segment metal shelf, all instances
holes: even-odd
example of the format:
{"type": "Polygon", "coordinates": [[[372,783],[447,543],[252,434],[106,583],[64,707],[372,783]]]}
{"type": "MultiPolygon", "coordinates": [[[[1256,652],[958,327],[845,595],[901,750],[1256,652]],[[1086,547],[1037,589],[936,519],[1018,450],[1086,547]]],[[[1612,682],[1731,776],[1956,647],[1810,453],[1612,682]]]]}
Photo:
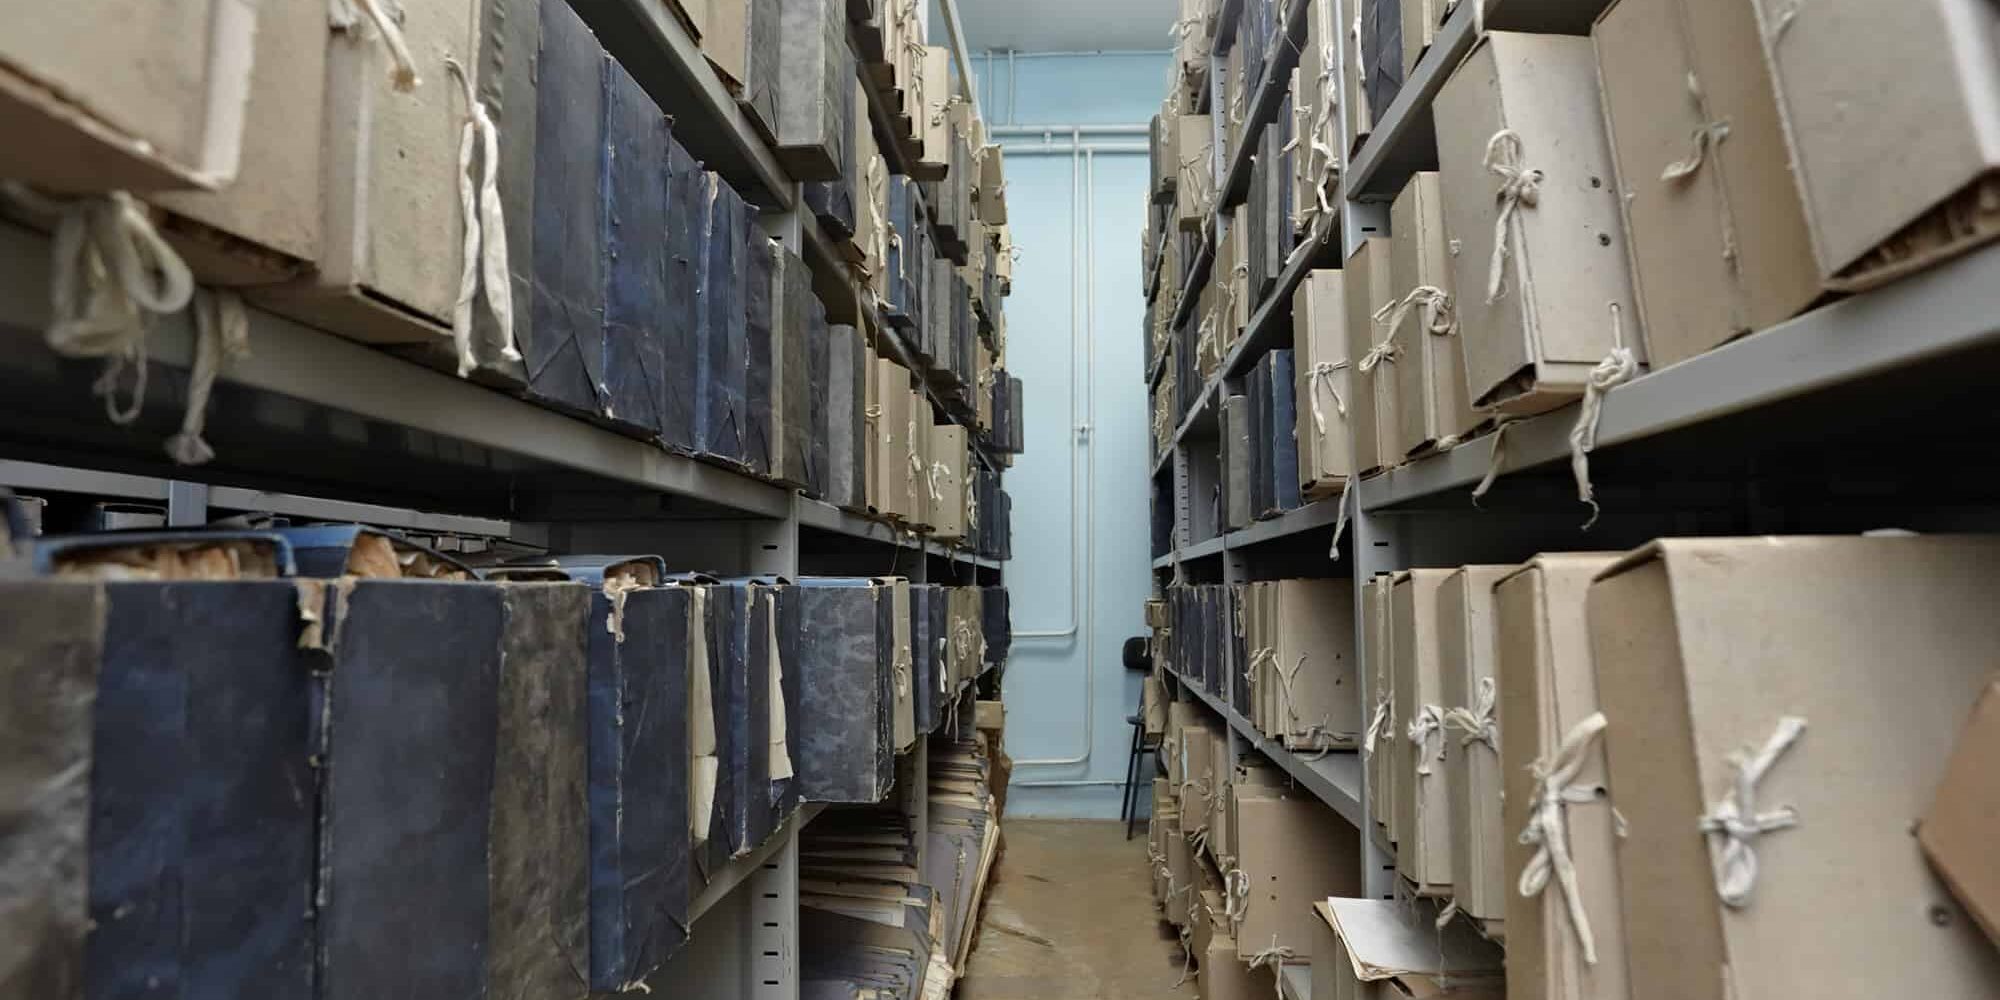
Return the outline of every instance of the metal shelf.
{"type": "Polygon", "coordinates": [[[658,0],[572,0],[572,5],[624,67],[674,119],[674,135],[703,165],[726,178],[746,199],[767,208],[791,208],[796,202],[796,187],[707,60],[687,28],[658,0]]]}
{"type": "Polygon", "coordinates": [[[1227,550],[1234,551],[1286,538],[1332,525],[1338,520],[1340,505],[1345,497],[1337,495],[1311,502],[1270,519],[1259,521],[1225,536],[1227,550]]]}
{"type": "Polygon", "coordinates": [[[745,855],[732,859],[709,879],[706,885],[698,890],[690,906],[689,923],[691,927],[753,874],[825,809],[822,803],[805,803],[761,844],[745,855]]]}
{"type": "Polygon", "coordinates": [[[1184,690],[1191,692],[1218,714],[1255,750],[1276,764],[1302,786],[1358,829],[1363,826],[1361,795],[1362,767],[1358,751],[1333,751],[1317,757],[1293,752],[1258,732],[1249,721],[1221,698],[1174,672],[1184,690]]]}
{"type": "Polygon", "coordinates": [[[158,320],[148,342],[148,395],[145,410],[132,426],[113,426],[90,391],[99,363],[59,358],[41,340],[47,319],[48,237],[0,222],[0,303],[0,338],[12,362],[0,369],[0,390],[9,401],[10,419],[0,429],[0,446],[11,457],[126,472],[461,514],[548,520],[553,510],[522,510],[526,498],[551,507],[555,497],[663,493],[650,516],[786,518],[791,507],[789,491],[738,472],[700,462],[462,379],[255,309],[251,310],[250,356],[231,365],[215,386],[207,433],[218,457],[196,471],[172,465],[160,445],[178,426],[195,347],[188,314],[158,320]]]}
{"type": "Polygon", "coordinates": [[[1274,121],[1289,85],[1289,75],[1296,66],[1305,40],[1307,25],[1305,14],[1309,0],[1288,0],[1269,58],[1265,63],[1253,99],[1248,108],[1238,143],[1219,190],[1217,210],[1240,203],[1247,193],[1250,169],[1260,142],[1262,130],[1274,121]]]}
{"type": "Polygon", "coordinates": [[[999,570],[1000,563],[898,528],[886,522],[866,517],[818,500],[801,497],[798,502],[799,524],[803,527],[873,542],[900,549],[922,549],[927,555],[990,570],[999,570]]]}
{"type": "Polygon", "coordinates": [[[1311,965],[1307,963],[1286,963],[1282,965],[1278,980],[1283,1000],[1312,1000],[1312,986],[1311,965]]]}
{"type": "MultiPolygon", "coordinates": [[[[2000,288],[2000,246],[1993,246],[1876,290],[1837,302],[1612,389],[1605,397],[1595,456],[1630,451],[1661,435],[1856,384],[1906,368],[2000,345],[2000,312],[1993,309],[1993,289],[2000,288]]],[[[1472,486],[1487,473],[1495,436],[1490,434],[1361,482],[1362,510],[1380,510],[1472,486]]],[[[1508,426],[1501,483],[1510,472],[1568,459],[1568,435],[1577,417],[1573,405],[1508,426]]],[[[1829,442],[1839,442],[1850,432],[1907,417],[1913,399],[1892,392],[1879,413],[1838,406],[1816,430],[1829,442]]],[[[1711,459],[1746,453],[1764,443],[1751,435],[1720,433],[1703,437],[1700,450],[1711,459]]]]}
{"type": "Polygon", "coordinates": [[[1343,199],[1357,201],[1391,201],[1415,172],[1437,169],[1437,152],[1432,107],[1435,96],[1475,42],[1472,3],[1460,3],[1433,37],[1432,44],[1412,69],[1387,109],[1377,116],[1368,139],[1351,155],[1343,181],[1343,199]]]}

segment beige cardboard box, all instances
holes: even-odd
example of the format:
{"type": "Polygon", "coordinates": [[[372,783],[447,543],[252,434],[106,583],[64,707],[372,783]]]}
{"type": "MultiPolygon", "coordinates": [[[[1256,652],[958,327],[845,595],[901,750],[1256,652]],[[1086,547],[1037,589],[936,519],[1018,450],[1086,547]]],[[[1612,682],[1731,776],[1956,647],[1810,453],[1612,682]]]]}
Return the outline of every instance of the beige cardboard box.
{"type": "Polygon", "coordinates": [[[1243,55],[1245,47],[1232,45],[1224,57],[1224,81],[1218,97],[1226,110],[1224,128],[1224,162],[1231,162],[1241,145],[1247,92],[1251,85],[1246,81],[1243,55]]]}
{"type": "Polygon", "coordinates": [[[1176,189],[1176,226],[1183,230],[1200,230],[1207,222],[1213,207],[1216,184],[1212,154],[1213,140],[1213,121],[1209,115],[1184,114],[1177,117],[1176,166],[1178,181],[1176,189]]]}
{"type": "Polygon", "coordinates": [[[1404,571],[1395,576],[1391,598],[1394,697],[1403,727],[1397,748],[1395,793],[1396,861],[1398,871],[1422,896],[1447,896],[1454,884],[1450,850],[1450,802],[1443,769],[1446,739],[1443,728],[1441,631],[1439,620],[1439,593],[1451,570],[1432,569],[1404,571]]]}
{"type": "Polygon", "coordinates": [[[1005,193],[1006,186],[1003,147],[997,143],[985,145],[979,159],[980,171],[977,195],[978,214],[981,220],[994,226],[1003,225],[1008,221],[1005,193]]]}
{"type": "Polygon", "coordinates": [[[1502,938],[1508,885],[1503,851],[1508,834],[1502,822],[1502,808],[1493,585],[1517,567],[1476,565],[1463,567],[1446,579],[1438,595],[1441,702],[1446,709],[1444,770],[1451,823],[1449,840],[1454,878],[1454,899],[1468,918],[1479,923],[1488,939],[1502,938]]]}
{"type": "Polygon", "coordinates": [[[1192,900],[1196,886],[1193,856],[1182,828],[1180,817],[1176,813],[1165,832],[1165,853],[1169,875],[1165,908],[1168,921],[1181,929],[1189,926],[1192,908],[1192,900]]]}
{"type": "Polygon", "coordinates": [[[1322,962],[1327,952],[1316,947],[1313,960],[1314,998],[1354,997],[1375,1000],[1443,996],[1499,1000],[1504,995],[1502,950],[1459,921],[1440,928],[1418,908],[1402,901],[1358,898],[1331,898],[1313,903],[1315,922],[1327,932],[1319,941],[1332,941],[1336,962],[1322,962]],[[1324,978],[1328,992],[1321,994],[1319,987],[1324,978]]]}
{"type": "Polygon", "coordinates": [[[1663,368],[1742,334],[1766,328],[1809,306],[1821,290],[1752,6],[1731,0],[1620,0],[1603,13],[1593,30],[1603,104],[1630,250],[1633,289],[1650,365],[1663,368]]]}
{"type": "Polygon", "coordinates": [[[1337,199],[1340,153],[1344,140],[1338,84],[1336,78],[1341,40],[1345,33],[1338,22],[1333,0],[1309,0],[1306,16],[1307,40],[1300,52],[1294,134],[1301,136],[1294,157],[1302,182],[1294,201],[1297,222],[1302,232],[1307,221],[1318,219],[1322,195],[1330,209],[1337,199]]]}
{"type": "Polygon", "coordinates": [[[1384,421],[1379,414],[1389,413],[1388,427],[1395,426],[1395,382],[1388,368],[1399,362],[1386,359],[1385,350],[1376,350],[1383,337],[1372,315],[1392,298],[1390,266],[1391,240],[1386,237],[1365,237],[1346,262],[1344,288],[1346,331],[1353,393],[1347,404],[1352,428],[1354,474],[1361,476],[1398,464],[1398,456],[1383,449],[1384,421]],[[1386,410],[1380,399],[1388,397],[1386,410]]]}
{"type": "MultiPolygon", "coordinates": [[[[251,85],[260,5],[250,0],[191,0],[162,4],[135,4],[122,0],[64,0],[58,3],[11,4],[0,37],[0,136],[0,175],[59,192],[99,193],[117,190],[217,189],[236,177],[251,85]]],[[[324,30],[327,9],[319,4],[320,22],[324,30]]]]}
{"type": "Polygon", "coordinates": [[[1581,395],[1589,373],[1620,342],[1643,362],[1639,316],[1633,303],[1623,229],[1596,85],[1596,63],[1589,40],[1581,37],[1489,32],[1441,89],[1434,106],[1446,231],[1460,249],[1451,259],[1467,368],[1467,386],[1475,406],[1525,415],[1555,408],[1581,395]],[[1504,180],[1496,171],[1518,174],[1522,183],[1504,180]],[[1496,236],[1506,252],[1494,257],[1496,236]],[[1491,285],[1499,262],[1497,297],[1491,285]],[[1532,179],[1532,199],[1522,190],[1532,179]]]}
{"type": "Polygon", "coordinates": [[[875,579],[874,585],[879,591],[888,591],[892,613],[892,661],[894,698],[892,732],[895,744],[899,751],[913,747],[918,736],[914,720],[915,689],[914,684],[914,654],[911,638],[909,584],[905,577],[881,577],[875,579]]]}
{"type": "Polygon", "coordinates": [[[1176,800],[1180,799],[1181,787],[1191,778],[1184,767],[1183,749],[1185,732],[1190,726],[1199,726],[1201,710],[1196,703],[1189,701],[1177,701],[1169,704],[1167,731],[1167,752],[1168,778],[1175,791],[1176,800]]]}
{"type": "Polygon", "coordinates": [[[1592,721],[1600,707],[1583,597],[1593,576],[1617,559],[1610,554],[1542,554],[1496,585],[1494,595],[1502,738],[1501,759],[1507,882],[1511,887],[1531,864],[1548,875],[1537,896],[1508,890],[1505,916],[1508,956],[1508,996],[1513,1000],[1624,1000],[1629,994],[1624,923],[1616,870],[1616,850],[1632,850],[1631,842],[1619,845],[1611,800],[1596,793],[1608,784],[1603,743],[1593,735],[1592,721]],[[1547,847],[1560,830],[1574,868],[1574,901],[1554,873],[1547,847]],[[1589,962],[1582,941],[1587,927],[1596,962],[1589,962]],[[1521,841],[1535,821],[1533,842],[1521,841]],[[1581,925],[1570,915],[1581,910],[1581,925]]]}
{"type": "Polygon", "coordinates": [[[1394,336],[1403,353],[1388,369],[1396,382],[1397,420],[1395,436],[1397,456],[1416,454],[1454,442],[1481,421],[1471,404],[1464,375],[1464,344],[1454,312],[1458,295],[1453,283],[1437,172],[1415,173],[1391,206],[1390,289],[1398,299],[1387,324],[1377,331],[1394,336]]]}
{"type": "Polygon", "coordinates": [[[1197,987],[1200,1000],[1259,1000],[1274,995],[1273,970],[1270,966],[1251,967],[1236,957],[1242,948],[1231,935],[1226,918],[1214,930],[1207,948],[1198,952],[1200,959],[1197,987]]]}
{"type": "Polygon", "coordinates": [[[938,515],[931,485],[933,418],[931,406],[922,391],[913,389],[911,393],[910,456],[907,470],[913,506],[912,525],[921,530],[928,530],[934,527],[938,515]]]}
{"type": "Polygon", "coordinates": [[[1911,827],[1929,804],[1952,752],[1957,722],[1992,674],[2000,627],[1992,608],[2000,597],[2000,539],[1988,537],[1886,537],[1690,539],[1654,542],[1601,574],[1587,598],[1613,796],[1630,832],[1617,851],[1633,997],[1867,996],[1992,997],[2000,986],[2000,955],[1927,864],[1911,827]]]}
{"type": "Polygon", "coordinates": [[[1347,18],[1347,23],[1333,26],[1340,33],[1343,52],[1341,63],[1342,86],[1341,93],[1347,96],[1340,109],[1346,146],[1350,154],[1359,150],[1372,132],[1374,111],[1370,107],[1362,84],[1360,46],[1360,19],[1358,6],[1343,5],[1341,9],[1347,18]]]}
{"type": "Polygon", "coordinates": [[[880,387],[883,361],[875,357],[871,351],[864,354],[863,371],[865,383],[866,403],[864,409],[864,440],[862,444],[862,473],[865,484],[866,503],[869,509],[888,513],[881,469],[881,456],[888,425],[883,419],[883,399],[880,387]]]}
{"type": "Polygon", "coordinates": [[[1360,891],[1360,840],[1354,827],[1302,791],[1238,785],[1235,789],[1238,861],[1251,886],[1237,930],[1237,956],[1245,960],[1270,947],[1290,947],[1294,960],[1307,961],[1311,954],[1313,916],[1309,904],[1330,895],[1349,895],[1360,891]]]}
{"type": "Polygon", "coordinates": [[[916,160],[911,165],[912,176],[924,180],[942,180],[946,177],[950,162],[951,146],[950,110],[953,106],[949,65],[950,59],[949,50],[941,46],[925,46],[918,67],[922,80],[922,103],[917,129],[921,143],[916,160]]]}
{"type": "Polygon", "coordinates": [[[1348,354],[1345,292],[1347,272],[1335,268],[1308,271],[1293,294],[1293,343],[1297,401],[1295,430],[1298,447],[1302,496],[1312,500],[1340,493],[1353,471],[1353,452],[1348,429],[1350,400],[1355,399],[1353,384],[1356,380],[1348,354]]]}
{"type": "Polygon", "coordinates": [[[1179,751],[1182,764],[1182,780],[1178,790],[1179,808],[1185,820],[1184,831],[1191,838],[1206,831],[1208,824],[1209,800],[1214,794],[1212,753],[1214,749],[1213,724],[1204,716],[1190,722],[1182,730],[1179,751]]]}
{"type": "Polygon", "coordinates": [[[1979,698],[1961,734],[1931,806],[1918,829],[1918,839],[1930,863],[1994,943],[2000,944],[2000,868],[1993,860],[1991,845],[2000,842],[2000,785],[1991,780],[1990,766],[2000,758],[2000,676],[1996,676],[1979,698]]]}
{"type": "Polygon", "coordinates": [[[1267,734],[1291,749],[1314,751],[1357,746],[1363,726],[1355,661],[1354,597],[1350,580],[1331,579],[1292,579],[1272,582],[1268,590],[1272,619],[1263,631],[1248,637],[1251,649],[1270,649],[1271,705],[1267,734]]]}
{"type": "Polygon", "coordinates": [[[1896,4],[1835,0],[1803,10],[1777,0],[1755,0],[1758,20],[1821,274],[1833,287],[1865,287],[2000,236],[2000,103],[2000,10],[1986,0],[1914,0],[1896,4]]]}
{"type": "Polygon", "coordinates": [[[1230,268],[1226,273],[1217,271],[1216,281],[1227,281],[1227,297],[1228,309],[1223,328],[1222,347],[1225,355],[1234,347],[1247,329],[1252,308],[1256,305],[1250,288],[1249,273],[1249,250],[1251,234],[1248,203],[1236,205],[1227,238],[1233,243],[1230,268]]]}
{"type": "Polygon", "coordinates": [[[934,538],[951,543],[963,538],[965,533],[966,509],[965,467],[968,452],[965,427],[955,424],[935,424],[930,429],[929,495],[934,538]]]}
{"type": "Polygon", "coordinates": [[[1233,863],[1236,854],[1230,790],[1234,775],[1228,747],[1228,734],[1225,727],[1217,725],[1209,730],[1211,745],[1208,757],[1210,766],[1208,808],[1209,835],[1207,847],[1212,859],[1221,867],[1227,861],[1233,863]]]}
{"type": "Polygon", "coordinates": [[[879,409],[875,438],[877,442],[872,480],[877,484],[877,509],[890,517],[907,520],[916,513],[914,493],[910,488],[908,457],[911,452],[910,431],[913,421],[911,410],[912,398],[908,371],[891,361],[879,357],[874,363],[876,374],[874,382],[879,409]]]}
{"type": "Polygon", "coordinates": [[[1193,81],[1206,79],[1207,59],[1210,48],[1209,42],[1213,27],[1208,0],[1180,0],[1180,16],[1173,27],[1177,37],[1176,52],[1180,81],[1176,89],[1182,93],[1190,93],[1193,81]]]}
{"type": "MultiPolygon", "coordinates": [[[[149,199],[169,213],[159,220],[159,228],[204,285],[248,285],[294,280],[308,272],[320,252],[323,120],[328,46],[327,9],[321,4],[269,4],[260,12],[255,37],[256,60],[251,70],[239,160],[234,179],[217,192],[167,192],[149,199]]],[[[455,87],[457,82],[445,78],[436,85],[455,87]]]]}
{"type": "MultiPolygon", "coordinates": [[[[1216,917],[1223,912],[1224,904],[1222,894],[1216,890],[1204,888],[1195,894],[1190,915],[1189,940],[1191,951],[1198,956],[1205,955],[1217,931],[1216,917]]],[[[1225,916],[1221,934],[1228,935],[1225,916]]]]}
{"type": "Polygon", "coordinates": [[[1363,584],[1363,649],[1368,678],[1368,720],[1363,736],[1362,749],[1372,821],[1392,844],[1397,839],[1394,824],[1394,799],[1395,769],[1391,766],[1396,756],[1398,740],[1394,699],[1394,658],[1390,612],[1392,577],[1380,573],[1363,584]]]}
{"type": "Polygon", "coordinates": [[[1447,0],[1400,0],[1403,78],[1407,78],[1423,53],[1432,43],[1448,5],[1447,0]]]}
{"type": "Polygon", "coordinates": [[[1150,740],[1156,740],[1164,735],[1166,724],[1167,695],[1164,684],[1159,677],[1149,676],[1144,681],[1144,690],[1143,694],[1145,735],[1150,740]]]}
{"type": "Polygon", "coordinates": [[[273,310],[344,336],[369,343],[448,346],[463,261],[463,221],[460,205],[458,152],[468,115],[460,85],[444,66],[447,58],[475,64],[481,5],[477,0],[406,4],[400,27],[424,84],[407,93],[395,90],[383,43],[370,29],[331,33],[327,39],[321,241],[317,272],[306,281],[264,291],[259,298],[273,310]]]}
{"type": "Polygon", "coordinates": [[[1312,909],[1316,919],[1312,924],[1312,953],[1315,957],[1310,962],[1310,996],[1319,1000],[1339,1000],[1355,991],[1349,960],[1332,923],[1331,911],[1326,900],[1312,902],[1312,909]]]}

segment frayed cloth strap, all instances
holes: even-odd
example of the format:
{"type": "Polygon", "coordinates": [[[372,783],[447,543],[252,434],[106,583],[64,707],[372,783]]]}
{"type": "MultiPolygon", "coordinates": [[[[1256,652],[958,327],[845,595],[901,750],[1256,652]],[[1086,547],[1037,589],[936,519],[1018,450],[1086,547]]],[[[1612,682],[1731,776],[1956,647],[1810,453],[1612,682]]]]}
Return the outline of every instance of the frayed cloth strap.
{"type": "Polygon", "coordinates": [[[1497,698],[1496,682],[1491,676],[1479,680],[1477,699],[1473,706],[1452,708],[1445,712],[1443,720],[1446,726],[1458,728],[1463,734],[1460,739],[1461,746],[1482,741],[1497,754],[1499,749],[1499,734],[1497,721],[1494,716],[1497,698]]]}
{"type": "MultiPolygon", "coordinates": [[[[1712,146],[1717,146],[1730,135],[1730,123],[1722,120],[1708,120],[1692,131],[1690,152],[1684,159],[1672,162],[1663,169],[1660,180],[1673,183],[1691,178],[1704,163],[1712,146]]],[[[1690,70],[1686,76],[1687,91],[1698,112],[1706,116],[1706,101],[1698,77],[1690,70]]]]}
{"type": "MultiPolygon", "coordinates": [[[[1524,149],[1520,136],[1511,129],[1500,129],[1489,139],[1484,156],[1484,168],[1501,179],[1497,194],[1500,208],[1495,220],[1485,301],[1492,303],[1502,295],[1505,263],[1509,255],[1518,255],[1509,242],[1520,240],[1520,209],[1538,205],[1542,171],[1523,166],[1524,149]]],[[[1524,299],[1529,297],[1529,278],[1517,265],[1524,299]]]]}
{"type": "Polygon", "coordinates": [[[151,316],[176,313],[188,305],[195,289],[190,269],[158,233],[141,203],[124,191],[67,200],[46,197],[17,182],[0,182],[0,192],[30,212],[57,217],[51,253],[51,322],[44,335],[49,348],[69,358],[103,358],[106,364],[92,391],[103,398],[108,419],[121,426],[135,420],[143,407],[146,381],[146,344],[151,316]],[[117,386],[127,364],[135,368],[133,389],[125,406],[118,405],[117,386]]]}
{"type": "Polygon", "coordinates": [[[421,80],[397,19],[391,17],[383,5],[388,0],[329,0],[331,25],[337,30],[345,31],[353,29],[358,23],[361,15],[365,15],[382,38],[391,58],[391,79],[393,87],[400,92],[409,92],[421,85],[421,80]]]}
{"type": "Polygon", "coordinates": [[[1594,938],[1582,902],[1568,839],[1566,805],[1596,801],[1597,789],[1571,784],[1587,760],[1588,751],[1608,724],[1600,711],[1582,720],[1567,733],[1552,754],[1538,759],[1529,767],[1537,785],[1527,824],[1519,836],[1519,843],[1536,848],[1521,872],[1517,887],[1520,896],[1531,898],[1541,893],[1553,874],[1563,897],[1571,927],[1587,964],[1596,965],[1597,958],[1594,938]]]}
{"type": "Polygon", "coordinates": [[[1609,390],[1632,379],[1639,372],[1635,354],[1624,343],[1620,304],[1613,302],[1608,305],[1612,320],[1613,347],[1588,375],[1578,418],[1569,435],[1572,470],[1577,486],[1579,501],[1589,506],[1592,512],[1582,526],[1586,530],[1593,526],[1600,513],[1590,477],[1588,455],[1595,446],[1605,398],[1609,390]]]}
{"type": "Polygon", "coordinates": [[[1426,704],[1419,707],[1407,726],[1406,735],[1418,748],[1416,773],[1421,776],[1428,776],[1433,773],[1434,764],[1441,758],[1444,751],[1444,711],[1440,705],[1426,704]]]}
{"type": "Polygon", "coordinates": [[[1348,506],[1350,502],[1355,502],[1351,495],[1354,491],[1346,489],[1343,485],[1343,492],[1337,508],[1336,519],[1329,548],[1329,558],[1334,561],[1338,561],[1340,557],[1339,551],[1340,543],[1348,522],[1348,506]]]}
{"type": "Polygon", "coordinates": [[[209,400],[215,383],[222,369],[232,362],[249,357],[249,321],[247,311],[240,295],[230,291],[199,289],[194,297],[194,315],[196,330],[196,351],[190,379],[189,396],[180,431],[168,439],[164,447],[175,462],[184,465],[201,465],[213,459],[214,451],[203,438],[209,400]]]}
{"type": "Polygon", "coordinates": [[[462,134],[458,160],[458,182],[464,225],[461,277],[453,312],[452,331],[458,359],[458,375],[465,378],[478,364],[471,342],[473,301],[483,280],[486,300],[501,333],[501,356],[512,363],[523,360],[515,345],[511,286],[504,214],[497,186],[499,150],[496,124],[476,96],[470,76],[456,59],[446,57],[446,70],[461,83],[468,116],[462,134]],[[475,181],[473,166],[476,142],[484,170],[475,181]]]}
{"type": "Polygon", "coordinates": [[[1363,744],[1364,755],[1372,756],[1375,752],[1378,741],[1386,742],[1394,740],[1393,726],[1390,719],[1390,699],[1386,696],[1380,696],[1377,700],[1368,725],[1364,733],[1363,744]]]}
{"type": "Polygon", "coordinates": [[[1277,934],[1273,933],[1270,945],[1254,953],[1248,960],[1247,965],[1252,969],[1268,966],[1272,971],[1272,976],[1274,992],[1278,1000],[1285,1000],[1283,986],[1282,965],[1284,961],[1295,957],[1295,952],[1291,947],[1279,945],[1277,934]]]}
{"type": "Polygon", "coordinates": [[[1344,360],[1336,362],[1318,362],[1309,371],[1312,390],[1309,394],[1312,415],[1317,431],[1324,436],[1327,429],[1319,397],[1322,389],[1333,400],[1337,413],[1342,419],[1346,419],[1346,409],[1333,379],[1335,372],[1348,368],[1348,363],[1344,360]]]}
{"type": "Polygon", "coordinates": [[[1757,786],[1779,757],[1799,739],[1808,724],[1802,716],[1781,716],[1771,736],[1753,753],[1736,752],[1728,760],[1736,775],[1730,790],[1699,819],[1699,829],[1707,835],[1714,862],[1716,887],[1721,900],[1732,909],[1747,907],[1759,873],[1755,845],[1762,834],[1796,826],[1800,818],[1791,805],[1765,812],[1757,812],[1755,798],[1757,786]]]}

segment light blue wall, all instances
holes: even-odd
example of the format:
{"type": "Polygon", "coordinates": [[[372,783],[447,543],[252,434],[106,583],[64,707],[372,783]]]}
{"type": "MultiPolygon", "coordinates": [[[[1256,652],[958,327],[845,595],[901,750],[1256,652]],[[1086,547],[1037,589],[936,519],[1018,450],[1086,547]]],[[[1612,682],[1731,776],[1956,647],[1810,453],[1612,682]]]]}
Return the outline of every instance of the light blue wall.
{"type": "MultiPolygon", "coordinates": [[[[1143,316],[1138,249],[1149,170],[1144,152],[1028,153],[1044,137],[1006,137],[1010,225],[1021,252],[1007,309],[1009,367],[1025,381],[1027,450],[1005,479],[1013,498],[1014,560],[1007,568],[1016,638],[1005,684],[1008,752],[1017,760],[1008,808],[1013,815],[1115,818],[1140,683],[1119,662],[1123,639],[1143,633],[1143,603],[1150,592],[1148,427],[1141,347],[1143,316]],[[1076,623],[1074,636],[1035,637],[1030,633],[1063,631],[1076,623]],[[1035,760],[1082,757],[1079,762],[1035,764],[1035,760]]],[[[1064,125],[1053,141],[1067,148],[1072,124],[1144,124],[1157,111],[1166,67],[1165,52],[1016,58],[1019,80],[1010,87],[1005,53],[973,56],[981,82],[981,106],[989,123],[1064,125]]],[[[1085,132],[1084,143],[1144,147],[1146,136],[1085,132]]]]}

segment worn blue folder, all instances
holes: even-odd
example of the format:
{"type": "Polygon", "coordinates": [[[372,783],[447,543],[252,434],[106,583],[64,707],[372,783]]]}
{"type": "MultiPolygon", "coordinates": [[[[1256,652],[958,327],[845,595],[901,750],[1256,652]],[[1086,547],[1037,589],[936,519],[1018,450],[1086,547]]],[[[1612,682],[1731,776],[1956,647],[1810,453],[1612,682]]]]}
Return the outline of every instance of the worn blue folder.
{"type": "Polygon", "coordinates": [[[697,451],[697,400],[702,351],[700,297],[703,248],[701,241],[706,212],[703,168],[679,142],[670,137],[665,171],[668,196],[666,228],[666,300],[659,322],[664,334],[666,365],[662,380],[664,396],[660,435],[661,442],[674,451],[691,454],[697,451]]]}
{"type": "Polygon", "coordinates": [[[1294,431],[1296,416],[1293,352],[1288,349],[1272,350],[1259,364],[1270,409],[1267,419],[1269,473],[1271,482],[1267,496],[1270,502],[1268,513],[1273,515],[1297,508],[1301,505],[1297,445],[1294,431]]]}
{"type": "Polygon", "coordinates": [[[701,190],[704,211],[699,239],[702,249],[698,296],[700,349],[697,380],[696,436],[698,453],[740,466],[747,462],[745,398],[746,394],[747,308],[744,296],[748,268],[742,231],[745,209],[740,198],[716,173],[704,172],[701,190]]]}
{"type": "Polygon", "coordinates": [[[672,140],[667,117],[630,74],[616,60],[604,60],[601,207],[598,217],[602,230],[599,248],[605,279],[604,328],[600,338],[605,395],[603,419],[613,427],[648,439],[661,436],[666,426],[669,304],[667,287],[669,188],[666,173],[672,140]]]}
{"type": "Polygon", "coordinates": [[[600,181],[605,67],[607,59],[597,39],[566,2],[540,4],[541,32],[536,81],[533,290],[527,305],[533,335],[521,343],[528,374],[527,395],[541,403],[594,419],[604,412],[603,332],[605,275],[602,242],[600,181]]]}
{"type": "Polygon", "coordinates": [[[894,781],[893,609],[887,589],[866,578],[805,577],[800,580],[800,696],[794,731],[800,793],[807,802],[872,803],[884,800],[894,781]]]}

